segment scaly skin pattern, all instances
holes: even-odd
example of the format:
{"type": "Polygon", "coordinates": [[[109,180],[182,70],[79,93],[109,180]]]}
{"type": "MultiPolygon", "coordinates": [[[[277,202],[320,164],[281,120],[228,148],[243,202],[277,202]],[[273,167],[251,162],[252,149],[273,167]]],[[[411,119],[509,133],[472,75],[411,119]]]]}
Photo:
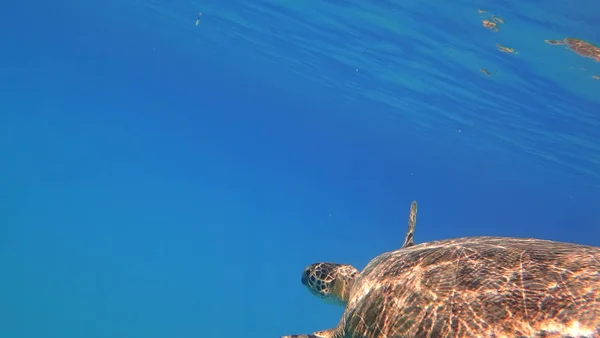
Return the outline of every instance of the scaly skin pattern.
{"type": "Polygon", "coordinates": [[[369,263],[353,285],[346,310],[332,338],[471,337],[600,337],[600,248],[545,240],[493,237],[472,237],[429,242],[382,254],[369,263]]]}
{"type": "Polygon", "coordinates": [[[305,268],[302,274],[302,284],[305,285],[312,294],[330,303],[345,306],[349,298],[351,287],[360,271],[350,265],[322,262],[312,264],[305,268]]]}

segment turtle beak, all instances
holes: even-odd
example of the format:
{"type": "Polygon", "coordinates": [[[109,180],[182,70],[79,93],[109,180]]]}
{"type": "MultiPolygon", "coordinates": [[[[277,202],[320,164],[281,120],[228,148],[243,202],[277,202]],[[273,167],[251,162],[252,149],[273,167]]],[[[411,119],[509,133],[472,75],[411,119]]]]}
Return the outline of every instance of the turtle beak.
{"type": "Polygon", "coordinates": [[[308,281],[309,275],[308,271],[304,271],[302,274],[302,278],[301,281],[303,285],[307,285],[308,281]]]}

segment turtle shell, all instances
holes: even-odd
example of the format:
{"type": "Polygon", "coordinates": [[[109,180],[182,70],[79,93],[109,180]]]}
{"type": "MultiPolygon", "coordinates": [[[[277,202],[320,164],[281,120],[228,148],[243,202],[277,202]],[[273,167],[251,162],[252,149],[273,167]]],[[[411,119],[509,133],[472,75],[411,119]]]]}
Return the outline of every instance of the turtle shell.
{"type": "Polygon", "coordinates": [[[365,268],[352,287],[351,295],[336,336],[347,338],[454,337],[600,337],[600,248],[545,240],[496,237],[471,237],[425,243],[383,254],[373,259],[365,268]]]}
{"type": "Polygon", "coordinates": [[[597,61],[600,61],[600,47],[595,46],[590,43],[580,39],[572,38],[566,38],[564,41],[570,49],[579,55],[585,57],[591,58],[597,61]]]}

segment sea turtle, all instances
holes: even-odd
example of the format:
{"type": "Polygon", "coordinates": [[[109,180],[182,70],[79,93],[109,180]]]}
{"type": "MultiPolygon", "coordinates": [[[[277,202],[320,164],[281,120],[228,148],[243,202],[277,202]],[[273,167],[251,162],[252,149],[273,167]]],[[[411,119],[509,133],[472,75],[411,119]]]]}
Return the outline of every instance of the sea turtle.
{"type": "Polygon", "coordinates": [[[574,38],[566,38],[562,40],[545,40],[546,43],[553,45],[565,45],[571,50],[581,56],[590,58],[596,61],[600,62],[600,48],[590,43],[580,39],[574,38]]]}
{"type": "Polygon", "coordinates": [[[470,337],[547,337],[600,337],[600,248],[596,247],[538,239],[499,237],[473,237],[449,239],[414,245],[412,238],[416,219],[416,202],[412,203],[409,230],[401,249],[381,254],[372,260],[361,272],[347,264],[319,263],[310,265],[302,272],[302,282],[314,294],[326,300],[334,300],[346,308],[336,327],[310,334],[288,335],[281,338],[339,338],[470,337]]]}

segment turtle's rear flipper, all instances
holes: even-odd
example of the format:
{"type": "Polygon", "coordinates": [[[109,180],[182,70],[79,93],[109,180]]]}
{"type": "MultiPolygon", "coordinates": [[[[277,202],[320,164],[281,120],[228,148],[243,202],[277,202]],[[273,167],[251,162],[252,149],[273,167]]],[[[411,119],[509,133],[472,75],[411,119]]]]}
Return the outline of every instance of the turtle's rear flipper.
{"type": "Polygon", "coordinates": [[[281,338],[334,338],[335,328],[330,329],[321,331],[317,331],[311,334],[306,334],[288,335],[280,337],[281,338]]]}
{"type": "Polygon", "coordinates": [[[405,248],[410,247],[414,245],[414,240],[413,240],[416,223],[417,211],[417,202],[413,201],[410,206],[409,218],[407,230],[404,241],[401,247],[401,248],[405,248]]]}

